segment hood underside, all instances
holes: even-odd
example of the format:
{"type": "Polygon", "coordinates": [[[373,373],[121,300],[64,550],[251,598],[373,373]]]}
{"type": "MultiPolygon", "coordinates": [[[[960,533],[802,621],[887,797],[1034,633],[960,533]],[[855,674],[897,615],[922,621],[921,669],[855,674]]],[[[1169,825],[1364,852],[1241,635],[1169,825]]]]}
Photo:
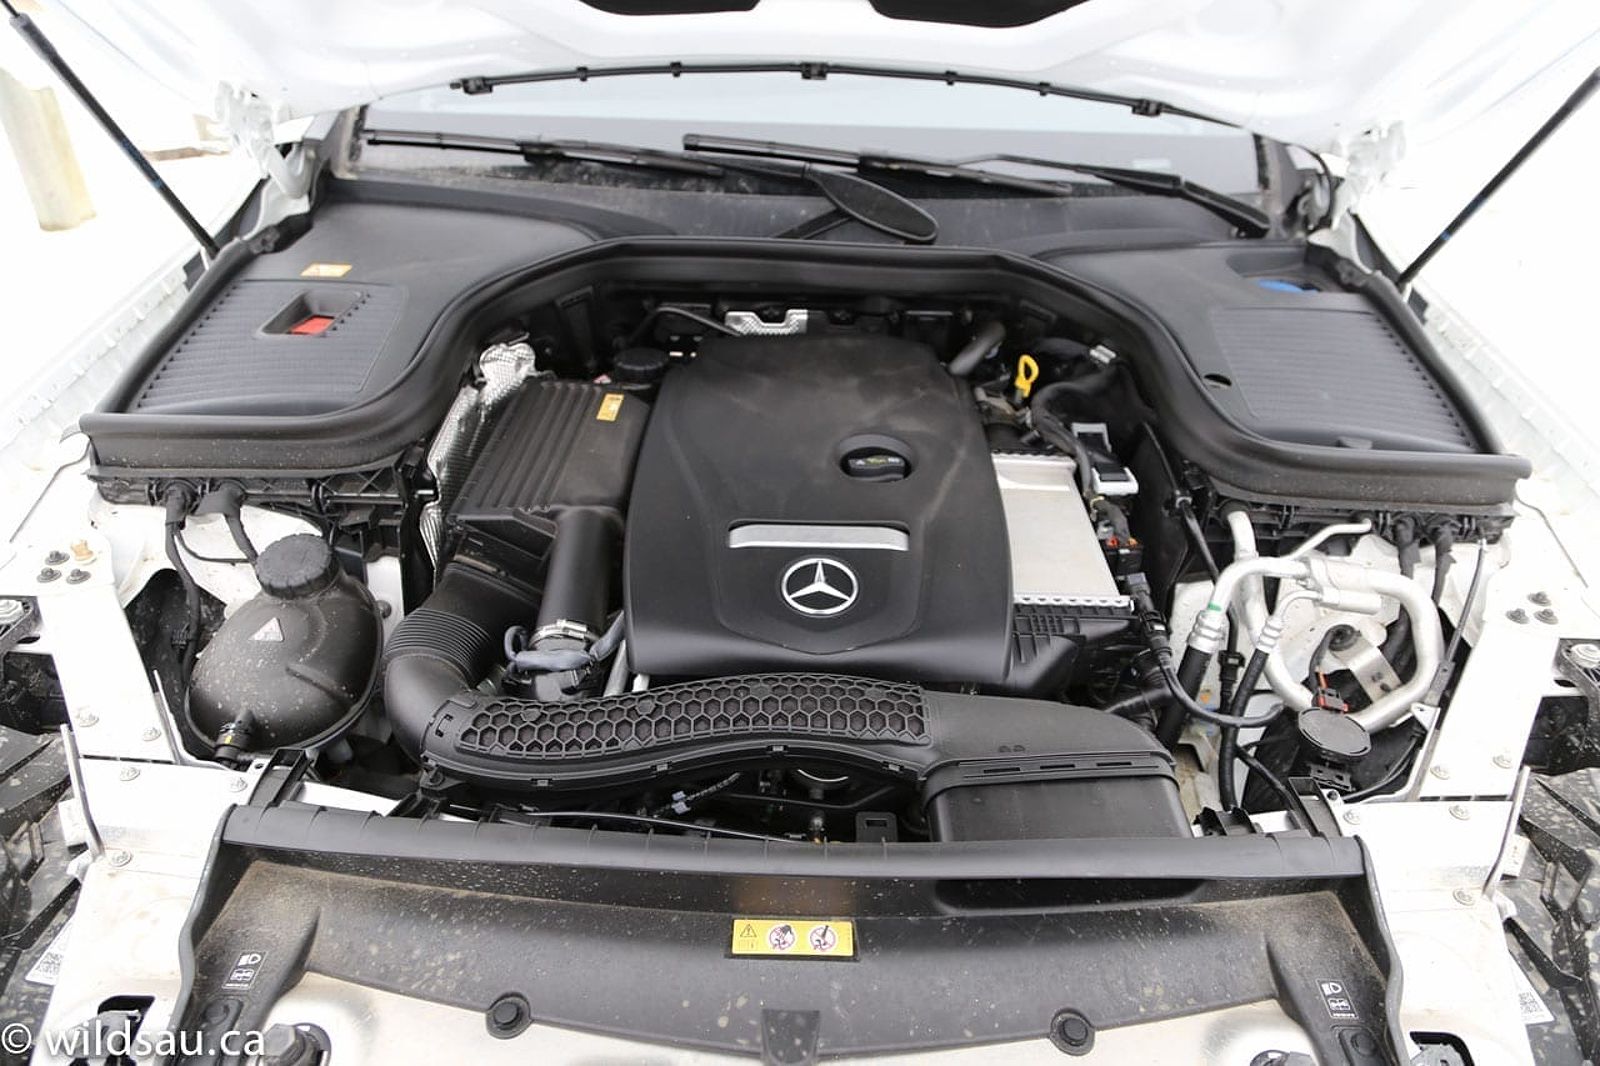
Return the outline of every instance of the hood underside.
{"type": "Polygon", "coordinates": [[[1016,78],[1147,100],[1204,114],[1282,141],[1344,156],[1367,133],[1425,141],[1474,119],[1561,61],[1600,51],[1600,8],[1568,0],[1510,4],[1494,0],[1352,0],[1332,5],[1260,0],[949,0],[926,5],[890,0],[523,0],[243,0],[221,6],[202,0],[59,0],[86,33],[208,111],[221,93],[253,93],[282,119],[360,105],[400,91],[443,85],[459,79],[539,71],[668,63],[816,61],[1016,78]]]}

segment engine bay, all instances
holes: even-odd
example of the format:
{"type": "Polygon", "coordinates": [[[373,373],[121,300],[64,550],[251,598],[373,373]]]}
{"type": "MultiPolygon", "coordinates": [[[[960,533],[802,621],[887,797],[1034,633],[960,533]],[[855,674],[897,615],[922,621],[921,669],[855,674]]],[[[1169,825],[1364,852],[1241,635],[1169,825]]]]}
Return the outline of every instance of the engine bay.
{"type": "MultiPolygon", "coordinates": [[[[1443,413],[1384,436],[1327,388],[1294,426],[1240,423],[1288,401],[1248,375],[1246,349],[1295,340],[1235,336],[1233,375],[1201,371],[1204,343],[1176,344],[1187,371],[1164,360],[1162,317],[1089,284],[956,259],[911,272],[891,248],[877,264],[721,260],[722,283],[684,280],[707,265],[694,255],[626,249],[603,259],[586,252],[452,297],[430,339],[387,389],[374,389],[373,337],[391,336],[411,312],[389,279],[289,283],[260,255],[199,296],[251,311],[249,349],[314,378],[365,345],[345,424],[369,429],[309,458],[341,401],[316,383],[268,382],[248,397],[198,395],[227,315],[180,319],[85,424],[107,506],[161,512],[169,564],[128,608],[190,758],[239,766],[288,748],[309,751],[325,780],[387,795],[407,814],[643,831],[710,832],[823,842],[1191,835],[1207,811],[1297,811],[1290,779],[1353,796],[1399,787],[1426,733],[1408,710],[1449,676],[1438,605],[1415,574],[1448,566],[1455,543],[1496,541],[1510,520],[1503,496],[1522,461],[1498,453],[1475,415],[1400,328],[1387,328],[1388,370],[1443,413]],[[196,554],[183,535],[225,528],[239,557],[196,554]],[[268,514],[300,530],[257,546],[249,530],[268,514]],[[1210,455],[1232,435],[1250,443],[1219,468],[1210,455]],[[228,573],[243,566],[256,578],[248,596],[228,573]]],[[[1235,304],[1209,316],[1224,338],[1248,311],[1277,322],[1299,300],[1306,331],[1386,320],[1393,291],[1344,283],[1304,254],[1221,264],[1235,304]]]]}

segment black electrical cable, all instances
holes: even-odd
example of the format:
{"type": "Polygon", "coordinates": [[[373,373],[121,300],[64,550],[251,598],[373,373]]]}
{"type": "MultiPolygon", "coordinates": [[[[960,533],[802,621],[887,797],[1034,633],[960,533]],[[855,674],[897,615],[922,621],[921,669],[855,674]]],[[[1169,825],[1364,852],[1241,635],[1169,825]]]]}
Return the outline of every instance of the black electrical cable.
{"type": "Polygon", "coordinates": [[[672,803],[663,805],[650,812],[651,817],[661,817],[669,813],[685,814],[697,802],[731,787],[741,778],[742,773],[736,772],[709,785],[690,793],[679,793],[672,803]]]}
{"type": "Polygon", "coordinates": [[[1298,812],[1299,801],[1290,788],[1275,774],[1266,767],[1254,754],[1243,749],[1239,749],[1236,753],[1238,759],[1253,773],[1259,775],[1284,804],[1285,813],[1299,828],[1310,828],[1304,825],[1298,812]]]}
{"type": "Polygon", "coordinates": [[[707,826],[646,815],[638,815],[614,812],[565,811],[527,811],[528,816],[537,818],[587,820],[606,820],[646,825],[653,827],[767,842],[812,847],[809,843],[788,838],[712,826],[707,826]]]}
{"type": "MultiPolygon", "coordinates": [[[[1184,689],[1170,665],[1170,655],[1161,656],[1160,673],[1169,691],[1185,714],[1213,724],[1233,729],[1255,728],[1267,725],[1278,718],[1285,708],[1282,704],[1275,705],[1271,710],[1252,717],[1237,717],[1214,711],[1202,705],[1184,689]]],[[[1241,684],[1239,692],[1250,692],[1253,685],[1241,684]]]]}
{"type": "MultiPolygon", "coordinates": [[[[1233,809],[1237,804],[1238,795],[1233,764],[1240,750],[1237,741],[1238,730],[1244,720],[1244,713],[1267,664],[1269,655],[1258,648],[1254,651],[1243,672],[1231,700],[1226,706],[1227,716],[1234,724],[1222,726],[1218,752],[1218,789],[1225,809],[1233,809]]],[[[1276,712],[1281,714],[1281,705],[1277,705],[1276,712]]]]}
{"type": "Polygon", "coordinates": [[[674,315],[696,323],[725,335],[740,336],[738,331],[699,313],[682,308],[665,305],[660,305],[650,310],[628,336],[627,345],[634,345],[644,334],[646,329],[659,318],[668,315],[674,315]]]}
{"type": "Polygon", "coordinates": [[[1343,802],[1348,803],[1358,802],[1380,793],[1387,789],[1406,773],[1412,760],[1421,746],[1422,737],[1419,733],[1400,755],[1391,769],[1378,781],[1359,790],[1346,794],[1343,798],[1343,802]]]}
{"type": "Polygon", "coordinates": [[[1447,644],[1437,672],[1433,681],[1425,694],[1424,701],[1431,705],[1437,702],[1448,685],[1454,671],[1454,661],[1463,637],[1463,631],[1477,600],[1487,552],[1486,543],[1480,538],[1472,577],[1455,627],[1447,644]]]}
{"type": "Polygon", "coordinates": [[[189,557],[197,561],[209,563],[233,565],[243,565],[251,563],[251,559],[241,557],[233,558],[210,556],[201,554],[188,545],[181,531],[176,534],[178,545],[189,557]]]}

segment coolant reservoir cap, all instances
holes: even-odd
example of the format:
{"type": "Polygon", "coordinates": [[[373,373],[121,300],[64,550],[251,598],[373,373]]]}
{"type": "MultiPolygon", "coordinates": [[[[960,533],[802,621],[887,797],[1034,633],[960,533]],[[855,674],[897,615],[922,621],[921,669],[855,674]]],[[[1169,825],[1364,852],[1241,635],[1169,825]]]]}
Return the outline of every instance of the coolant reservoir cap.
{"type": "Polygon", "coordinates": [[[256,575],[264,593],[279,599],[295,599],[309,596],[328,588],[337,578],[339,569],[331,547],[318,535],[306,533],[288,536],[272,543],[259,553],[255,566],[256,575]]]}
{"type": "Polygon", "coordinates": [[[1328,761],[1343,764],[1364,757],[1371,749],[1370,736],[1360,724],[1347,716],[1330,710],[1314,708],[1302,712],[1298,718],[1297,723],[1302,739],[1319,755],[1328,761]]]}

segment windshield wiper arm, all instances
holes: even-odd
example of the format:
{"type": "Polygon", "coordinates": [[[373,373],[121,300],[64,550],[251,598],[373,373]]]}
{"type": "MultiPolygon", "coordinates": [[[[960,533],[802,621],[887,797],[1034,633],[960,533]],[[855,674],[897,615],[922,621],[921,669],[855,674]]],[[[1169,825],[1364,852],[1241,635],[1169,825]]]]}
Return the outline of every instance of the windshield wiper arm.
{"type": "MultiPolygon", "coordinates": [[[[890,189],[857,175],[819,169],[806,162],[798,168],[740,163],[716,163],[681,152],[622,144],[570,139],[528,140],[467,134],[420,131],[367,130],[362,133],[367,143],[375,145],[422,147],[516,155],[531,163],[546,158],[661,170],[719,179],[732,171],[806,184],[820,192],[834,207],[838,217],[849,218],[881,232],[912,243],[930,243],[937,239],[938,223],[918,205],[890,189]]],[[[810,236],[822,231],[803,228],[800,236],[810,236]]]]}
{"type": "Polygon", "coordinates": [[[963,167],[958,163],[871,152],[867,153],[746,138],[696,134],[684,135],[683,144],[686,151],[758,158],[779,159],[865,171],[897,171],[927,177],[944,178],[1046,196],[1060,197],[1067,190],[1061,183],[1037,180],[963,167]]]}
{"type": "Polygon", "coordinates": [[[945,161],[875,152],[860,152],[745,138],[689,134],[683,140],[685,150],[720,154],[792,160],[872,171],[898,172],[949,179],[1047,195],[1062,196],[1067,187],[1062,183],[991,172],[974,166],[979,163],[998,162],[1078,173],[1115,185],[1153,194],[1179,198],[1192,202],[1227,220],[1248,237],[1261,237],[1271,231],[1272,217],[1252,205],[1175,175],[1094,164],[1076,163],[1005,154],[992,154],[945,161]]]}

